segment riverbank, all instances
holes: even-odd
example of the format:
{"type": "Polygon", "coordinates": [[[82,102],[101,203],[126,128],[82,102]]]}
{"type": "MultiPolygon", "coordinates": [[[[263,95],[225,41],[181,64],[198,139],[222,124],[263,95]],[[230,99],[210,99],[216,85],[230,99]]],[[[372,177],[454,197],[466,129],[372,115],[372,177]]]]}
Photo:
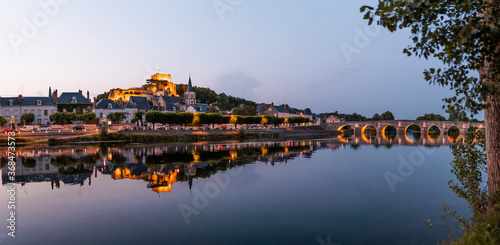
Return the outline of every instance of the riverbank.
{"type": "Polygon", "coordinates": [[[182,143],[239,140],[267,140],[271,139],[276,140],[288,140],[292,139],[297,140],[336,137],[341,132],[327,131],[319,127],[301,127],[299,128],[281,128],[261,130],[243,130],[245,129],[223,131],[219,130],[207,131],[158,131],[153,130],[143,131],[121,131],[104,134],[95,134],[62,138],[58,137],[49,138],[44,141],[38,141],[37,144],[47,144],[51,146],[61,145],[82,144],[120,143],[168,143],[177,142],[182,143]]]}

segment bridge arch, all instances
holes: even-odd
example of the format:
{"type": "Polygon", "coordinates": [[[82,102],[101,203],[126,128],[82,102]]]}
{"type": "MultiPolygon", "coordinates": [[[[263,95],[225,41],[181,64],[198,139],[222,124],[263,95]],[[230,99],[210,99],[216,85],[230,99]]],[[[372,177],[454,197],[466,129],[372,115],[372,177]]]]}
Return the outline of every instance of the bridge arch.
{"type": "Polygon", "coordinates": [[[388,124],[382,128],[381,133],[383,139],[390,142],[391,141],[396,137],[397,133],[397,127],[391,124],[388,124]]]}
{"type": "Polygon", "coordinates": [[[337,128],[337,131],[348,130],[348,129],[352,129],[354,128],[350,125],[346,124],[344,125],[342,125],[337,128]]]}
{"type": "Polygon", "coordinates": [[[363,134],[368,130],[373,129],[375,133],[377,132],[376,127],[374,125],[370,124],[367,124],[363,126],[361,130],[361,134],[363,134]]]}
{"type": "Polygon", "coordinates": [[[449,140],[452,142],[460,138],[461,134],[460,129],[456,126],[451,126],[446,130],[446,134],[447,134],[449,140]]]}
{"type": "Polygon", "coordinates": [[[436,125],[432,125],[427,129],[426,134],[427,138],[432,142],[435,142],[441,135],[441,129],[436,125]]]}
{"type": "Polygon", "coordinates": [[[361,130],[361,137],[365,142],[370,143],[373,137],[375,137],[377,133],[376,127],[374,125],[370,124],[367,124],[363,126],[361,130]]]}
{"type": "Polygon", "coordinates": [[[409,128],[418,128],[418,131],[422,132],[420,131],[422,131],[421,127],[416,124],[412,123],[408,125],[407,125],[404,130],[404,134],[406,135],[409,128]]]}

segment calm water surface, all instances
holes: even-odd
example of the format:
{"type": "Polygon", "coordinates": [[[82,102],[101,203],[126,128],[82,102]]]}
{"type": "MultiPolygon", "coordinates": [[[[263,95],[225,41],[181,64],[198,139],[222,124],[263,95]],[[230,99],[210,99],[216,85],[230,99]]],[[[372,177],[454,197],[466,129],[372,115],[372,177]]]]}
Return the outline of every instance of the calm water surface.
{"type": "MultiPolygon", "coordinates": [[[[16,186],[16,238],[7,237],[8,194],[0,195],[0,217],[2,221],[0,240],[3,244],[435,244],[446,237],[446,225],[441,219],[443,203],[450,203],[450,207],[463,215],[469,215],[466,203],[454,195],[448,187],[448,181],[454,177],[450,174],[451,147],[438,141],[427,147],[415,145],[411,142],[396,140],[388,146],[379,139],[356,138],[351,140],[293,141],[277,143],[236,143],[152,146],[133,145],[118,147],[65,147],[45,149],[18,149],[16,180],[8,180],[6,167],[2,168],[2,189],[4,194],[12,186],[16,186]],[[424,223],[430,218],[439,232],[435,235],[424,223]]],[[[4,156],[2,166],[7,163],[4,156]]]]}

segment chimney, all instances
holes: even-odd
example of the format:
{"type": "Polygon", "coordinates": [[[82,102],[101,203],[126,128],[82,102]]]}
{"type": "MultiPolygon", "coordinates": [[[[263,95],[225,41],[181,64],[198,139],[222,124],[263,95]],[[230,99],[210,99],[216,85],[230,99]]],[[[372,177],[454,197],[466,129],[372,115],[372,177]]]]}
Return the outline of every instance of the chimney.
{"type": "MultiPolygon", "coordinates": [[[[96,108],[96,97],[94,97],[93,100],[93,108],[96,108]]],[[[89,99],[89,101],[90,101],[90,100],[89,99]]]]}
{"type": "Polygon", "coordinates": [[[53,101],[56,102],[58,101],[58,90],[56,90],[58,89],[54,90],[53,95],[52,93],[53,101]]]}
{"type": "Polygon", "coordinates": [[[87,99],[90,103],[91,100],[90,99],[90,94],[88,90],[87,91],[87,99]]]}
{"type": "Polygon", "coordinates": [[[18,97],[18,101],[21,102],[22,102],[23,98],[22,95],[19,95],[18,97]]]}
{"type": "Polygon", "coordinates": [[[272,101],[271,106],[274,106],[274,102],[273,103],[272,101]]]}
{"type": "Polygon", "coordinates": [[[79,90],[79,93],[82,94],[82,90],[79,90]]]}

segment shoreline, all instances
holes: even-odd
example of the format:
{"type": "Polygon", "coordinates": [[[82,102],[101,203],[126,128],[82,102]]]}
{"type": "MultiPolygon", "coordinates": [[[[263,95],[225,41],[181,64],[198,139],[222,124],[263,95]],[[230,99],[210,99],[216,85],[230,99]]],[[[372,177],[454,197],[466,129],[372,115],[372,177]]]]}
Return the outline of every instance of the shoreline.
{"type": "MultiPolygon", "coordinates": [[[[110,144],[138,144],[161,143],[193,143],[202,142],[239,141],[251,140],[254,141],[261,141],[276,140],[280,141],[289,140],[302,140],[337,137],[341,132],[325,130],[319,127],[302,127],[300,128],[282,128],[263,130],[254,130],[208,131],[177,131],[173,132],[169,131],[123,131],[113,132],[103,135],[97,133],[89,134],[68,136],[48,135],[48,137],[31,139],[20,136],[16,137],[16,145],[21,146],[37,145],[44,146],[81,145],[110,144]]],[[[4,139],[0,139],[0,148],[8,146],[4,139]]]]}

